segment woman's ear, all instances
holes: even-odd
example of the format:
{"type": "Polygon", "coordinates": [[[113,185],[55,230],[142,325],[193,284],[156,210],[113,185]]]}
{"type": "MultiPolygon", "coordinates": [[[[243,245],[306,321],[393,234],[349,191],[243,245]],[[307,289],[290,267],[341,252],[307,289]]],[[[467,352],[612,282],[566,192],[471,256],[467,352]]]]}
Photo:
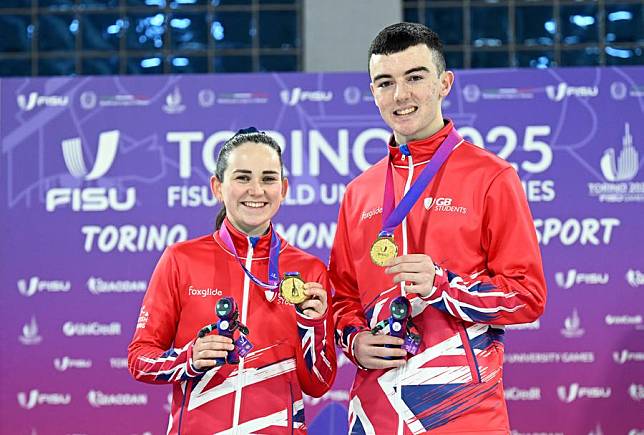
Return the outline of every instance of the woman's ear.
{"type": "Polygon", "coordinates": [[[282,189],[281,193],[282,199],[283,201],[285,199],[288,191],[288,180],[285,176],[282,180],[282,189]]]}
{"type": "Polygon", "coordinates": [[[211,191],[215,197],[216,197],[219,202],[223,202],[223,196],[221,191],[222,187],[222,183],[215,174],[210,179],[210,183],[211,191]]]}

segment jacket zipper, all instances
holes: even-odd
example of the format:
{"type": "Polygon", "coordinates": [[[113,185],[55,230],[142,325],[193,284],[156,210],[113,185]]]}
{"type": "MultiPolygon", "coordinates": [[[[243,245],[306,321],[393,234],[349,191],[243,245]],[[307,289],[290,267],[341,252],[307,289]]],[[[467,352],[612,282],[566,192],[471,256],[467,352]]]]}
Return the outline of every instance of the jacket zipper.
{"type": "MultiPolygon", "coordinates": [[[[238,434],[238,428],[240,416],[242,389],[243,385],[244,358],[240,358],[237,370],[238,370],[237,382],[235,394],[233,423],[232,427],[234,435],[238,434]]],[[[247,324],[248,301],[250,281],[249,277],[244,273],[243,297],[241,310],[242,310],[240,322],[243,324],[247,324]]],[[[247,237],[248,244],[248,248],[245,266],[247,270],[251,270],[253,255],[253,245],[247,237]]]]}
{"type": "MultiPolygon", "coordinates": [[[[411,155],[406,156],[408,161],[408,177],[404,189],[403,196],[408,193],[413,177],[414,171],[413,159],[411,155]]],[[[404,217],[402,224],[402,255],[407,255],[408,251],[407,230],[407,217],[404,217]]],[[[398,372],[396,379],[396,399],[399,404],[402,401],[401,392],[401,378],[405,369],[404,365],[398,372]]],[[[403,420],[402,415],[398,412],[398,420],[397,435],[403,435],[403,420]]],[[[402,295],[406,296],[405,286],[406,284],[404,280],[400,285],[402,295]]],[[[403,154],[403,159],[406,157],[403,154]]]]}
{"type": "Polygon", "coordinates": [[[463,323],[459,321],[461,339],[463,343],[463,347],[468,365],[469,366],[472,378],[472,382],[477,383],[481,383],[481,378],[476,356],[473,348],[469,339],[469,336],[467,332],[467,329],[463,323]]]}

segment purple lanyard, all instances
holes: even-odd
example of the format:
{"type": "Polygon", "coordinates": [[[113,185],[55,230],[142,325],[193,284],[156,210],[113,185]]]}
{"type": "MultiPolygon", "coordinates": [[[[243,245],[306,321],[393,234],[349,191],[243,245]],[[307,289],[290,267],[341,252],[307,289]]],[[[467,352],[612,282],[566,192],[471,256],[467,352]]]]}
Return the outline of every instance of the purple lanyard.
{"type": "Polygon", "coordinates": [[[393,177],[391,158],[388,163],[386,179],[383,200],[383,211],[382,215],[383,219],[382,230],[378,236],[392,235],[395,228],[402,222],[447,158],[456,145],[464,139],[458,133],[454,127],[447,136],[417,179],[395,208],[393,177]]]}
{"type": "Polygon", "coordinates": [[[279,271],[278,264],[280,241],[275,230],[272,230],[271,243],[269,253],[269,261],[268,284],[262,281],[256,277],[245,267],[237,253],[237,252],[225,223],[223,223],[219,230],[220,237],[224,243],[232,252],[238,261],[243,270],[253,283],[263,288],[274,291],[279,287],[279,271]]]}

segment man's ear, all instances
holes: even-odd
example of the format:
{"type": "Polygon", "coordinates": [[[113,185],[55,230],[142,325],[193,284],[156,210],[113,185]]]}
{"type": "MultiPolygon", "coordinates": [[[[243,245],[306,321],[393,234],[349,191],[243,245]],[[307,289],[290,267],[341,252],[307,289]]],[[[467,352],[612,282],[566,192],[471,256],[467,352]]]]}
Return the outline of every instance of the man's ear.
{"type": "Polygon", "coordinates": [[[441,73],[440,80],[441,86],[440,95],[443,99],[448,96],[450,92],[454,82],[454,72],[447,70],[441,73]]]}

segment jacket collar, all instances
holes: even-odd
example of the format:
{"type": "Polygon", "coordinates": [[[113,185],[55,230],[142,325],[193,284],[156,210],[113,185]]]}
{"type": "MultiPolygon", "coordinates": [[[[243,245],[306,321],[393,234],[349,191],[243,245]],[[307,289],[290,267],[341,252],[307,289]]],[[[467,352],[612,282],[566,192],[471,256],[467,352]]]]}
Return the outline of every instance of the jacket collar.
{"type": "MultiPolygon", "coordinates": [[[[406,144],[407,148],[412,156],[414,164],[429,161],[445,139],[454,126],[451,120],[446,119],[444,127],[428,138],[412,141],[406,144]]],[[[392,135],[389,142],[388,147],[389,156],[394,165],[399,165],[408,166],[408,161],[400,146],[396,144],[394,136],[392,135]]]]}
{"type": "MultiPolygon", "coordinates": [[[[256,259],[269,256],[271,239],[274,230],[272,224],[271,224],[267,233],[261,236],[253,237],[247,235],[239,230],[238,230],[226,217],[221,225],[226,225],[238,255],[243,262],[246,257],[248,250],[249,244],[253,244],[253,258],[256,259]]],[[[217,242],[227,251],[233,254],[222,240],[217,230],[214,235],[217,242]]]]}

